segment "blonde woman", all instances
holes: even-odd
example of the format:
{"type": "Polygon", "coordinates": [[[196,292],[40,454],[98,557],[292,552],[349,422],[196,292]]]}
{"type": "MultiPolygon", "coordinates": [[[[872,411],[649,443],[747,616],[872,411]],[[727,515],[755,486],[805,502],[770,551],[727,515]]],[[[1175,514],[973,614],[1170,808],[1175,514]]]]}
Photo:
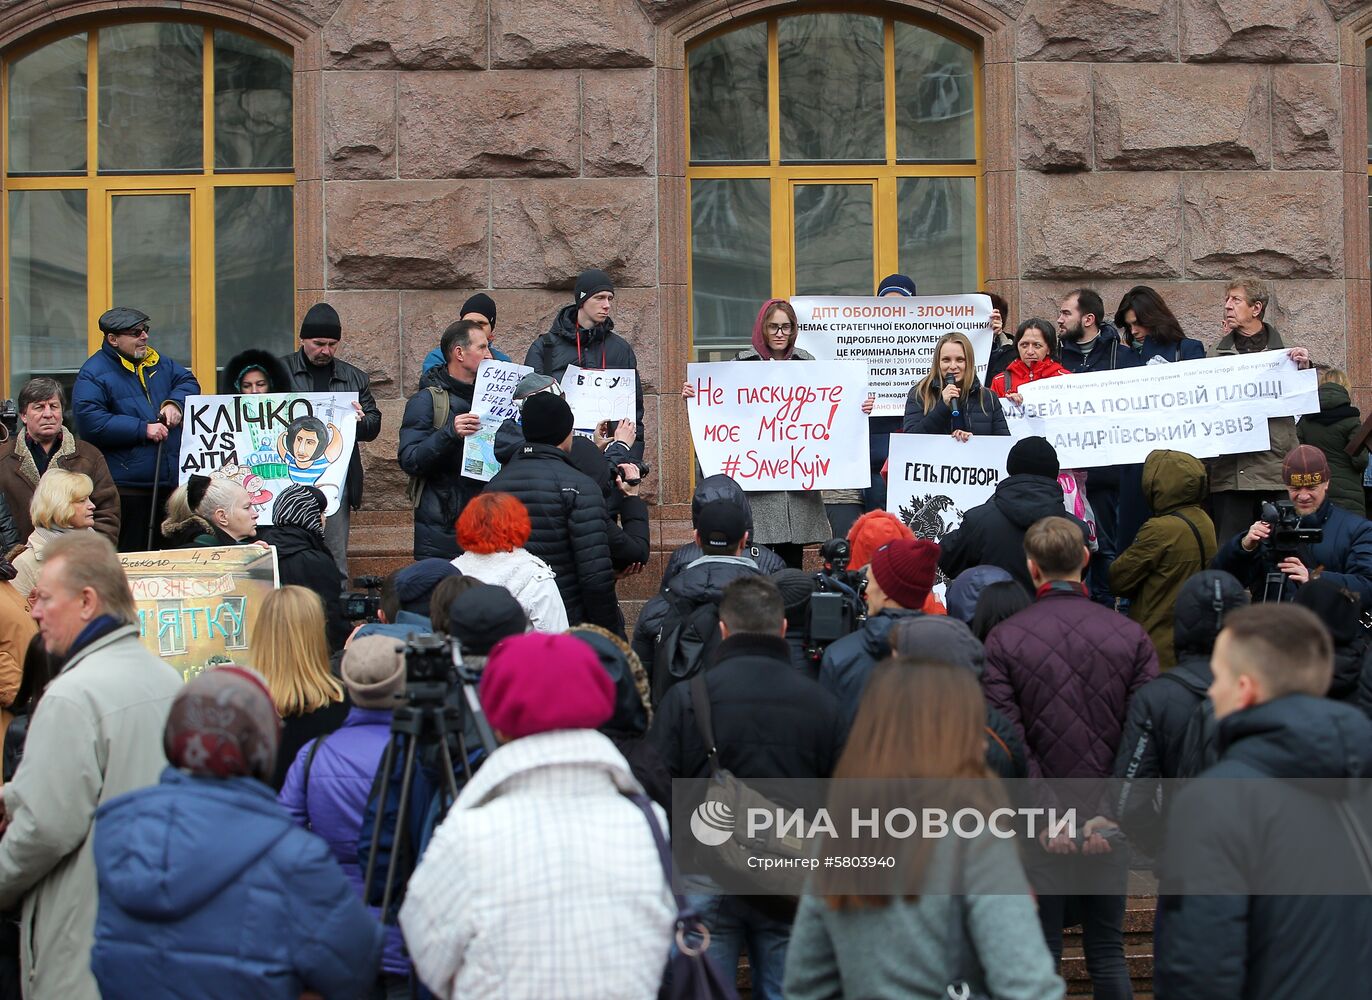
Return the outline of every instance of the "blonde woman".
{"type": "Polygon", "coordinates": [[[49,541],[68,531],[93,530],[96,507],[91,497],[94,488],[92,479],[87,475],[52,467],[39,480],[29,508],[33,529],[23,550],[11,560],[17,575],[10,583],[27,602],[38,581],[44,549],[49,541]]]}
{"type": "Polygon", "coordinates": [[[279,792],[290,765],[303,745],[340,727],[351,706],[341,682],[331,672],[322,601],[314,591],[298,586],[284,586],[268,595],[259,610],[251,640],[251,663],[265,678],[275,706],[284,723],[276,766],[270,785],[279,792]]]}
{"type": "Polygon", "coordinates": [[[902,427],[903,433],[950,434],[959,441],[967,441],[973,434],[1010,435],[1003,410],[995,394],[981,385],[977,377],[972,345],[965,335],[954,332],[943,335],[936,345],[930,372],[909,392],[902,427]]]}

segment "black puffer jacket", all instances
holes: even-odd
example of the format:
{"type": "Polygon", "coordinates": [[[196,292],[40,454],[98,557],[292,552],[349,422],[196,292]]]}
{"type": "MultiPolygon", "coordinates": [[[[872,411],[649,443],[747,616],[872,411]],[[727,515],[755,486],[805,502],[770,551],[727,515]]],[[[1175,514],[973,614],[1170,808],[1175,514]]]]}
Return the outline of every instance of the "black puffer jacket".
{"type": "Polygon", "coordinates": [[[922,615],[922,610],[884,609],[868,618],[861,628],[831,644],[825,652],[820,668],[819,683],[838,699],[845,727],[851,725],[869,677],[876,663],[890,655],[889,633],[895,624],[904,618],[922,615]]]}
{"type": "MultiPolygon", "coordinates": [[[[1008,423],[998,397],[974,379],[966,399],[959,400],[959,422],[956,428],[980,435],[1009,436],[1008,423]]],[[[955,429],[952,411],[940,395],[931,409],[924,412],[918,384],[909,391],[901,429],[905,433],[934,434],[950,434],[955,429]]]]}
{"type": "Polygon", "coordinates": [[[966,512],[960,526],[939,540],[941,551],[939,567],[947,578],[953,579],[965,570],[978,565],[993,565],[1004,569],[1032,595],[1034,588],[1027,567],[1023,546],[1025,531],[1037,521],[1048,516],[1068,517],[1061,487],[1056,478],[1027,474],[1018,474],[1002,479],[987,502],[966,512]]]}
{"type": "MultiPolygon", "coordinates": [[[[584,369],[638,369],[635,351],[626,339],[614,332],[613,320],[608,318],[601,324],[589,330],[577,330],[577,305],[571,304],[561,309],[554,318],[548,332],[534,341],[527,352],[524,364],[560,382],[568,365],[574,364],[584,369]]],[[[644,411],[642,378],[636,377],[636,405],[637,437],[631,451],[634,461],[641,461],[644,453],[644,411]]]]}
{"type": "MultiPolygon", "coordinates": [[[[751,506],[747,495],[733,478],[720,473],[703,479],[698,483],[692,499],[692,523],[697,520],[703,505],[718,500],[730,500],[744,510],[747,529],[751,536],[753,529],[753,518],[751,506]]],[[[669,581],[703,554],[699,545],[693,541],[676,548],[668,559],[661,586],[665,587],[669,581]]],[[[754,560],[761,572],[769,575],[786,569],[784,561],[770,549],[750,542],[741,554],[754,560]]]]}
{"type": "Polygon", "coordinates": [[[652,677],[658,635],[672,608],[664,594],[668,592],[695,608],[707,602],[718,603],[726,586],[742,576],[759,575],[760,571],[756,564],[747,556],[708,556],[690,564],[663,586],[662,591],[646,603],[640,614],[635,628],[632,647],[652,677]]]}
{"type": "Polygon", "coordinates": [[[572,439],[571,457],[573,464],[599,486],[607,507],[607,530],[613,566],[617,573],[633,564],[645,564],[649,560],[651,541],[650,517],[647,505],[640,497],[625,495],[616,484],[609,461],[590,439],[577,436],[572,439]]]}
{"type": "Polygon", "coordinates": [[[606,529],[607,517],[605,502],[598,486],[573,466],[569,455],[552,445],[525,443],[519,454],[486,485],[487,492],[506,492],[518,498],[528,509],[533,531],[524,549],[546,561],[554,571],[570,624],[589,622],[619,633],[620,627],[614,588],[614,577],[606,529]]]}
{"type": "Polygon", "coordinates": [[[453,559],[458,553],[455,532],[455,522],[468,501],[482,491],[487,484],[461,475],[464,440],[454,431],[453,418],[471,410],[474,384],[457,381],[443,368],[433,368],[424,374],[419,391],[407,401],[399,437],[398,462],[405,472],[424,481],[420,502],[414,513],[414,556],[416,560],[430,557],[453,559]],[[447,391],[449,403],[449,415],[441,428],[434,429],[434,398],[429,386],[447,391]]]}
{"type": "Polygon", "coordinates": [[[277,551],[280,586],[293,585],[304,587],[317,593],[324,605],[326,632],[331,653],[341,649],[351,630],[351,623],[344,620],[341,596],[346,583],[321,535],[295,525],[273,525],[260,527],[258,537],[274,546],[277,551]]]}

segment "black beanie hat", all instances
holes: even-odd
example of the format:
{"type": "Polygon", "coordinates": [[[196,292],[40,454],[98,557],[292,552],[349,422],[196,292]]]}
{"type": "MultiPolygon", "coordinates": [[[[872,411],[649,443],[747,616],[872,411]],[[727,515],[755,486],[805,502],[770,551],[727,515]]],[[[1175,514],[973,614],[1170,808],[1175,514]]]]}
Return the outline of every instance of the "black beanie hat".
{"type": "Polygon", "coordinates": [[[1059,460],[1054,447],[1043,436],[1030,436],[1020,440],[1010,449],[1007,459],[1007,471],[1009,475],[1027,474],[1056,479],[1060,471],[1059,460]]]}
{"type": "Polygon", "coordinates": [[[311,305],[302,322],[300,329],[300,339],[324,339],[341,340],[341,323],[337,312],[331,305],[322,302],[311,305]]]}
{"type": "Polygon", "coordinates": [[[459,640],[464,655],[486,656],[497,642],[509,636],[522,634],[528,630],[528,620],[524,609],[505,587],[482,584],[465,591],[455,599],[449,610],[448,632],[459,640]]]}
{"type": "Polygon", "coordinates": [[[589,269],[584,271],[579,275],[574,287],[575,304],[579,306],[592,296],[600,292],[608,291],[613,293],[615,287],[613,281],[605,271],[598,269],[589,269]]]}
{"type": "Polygon", "coordinates": [[[463,303],[458,314],[459,319],[471,313],[477,313],[485,317],[494,329],[497,315],[496,305],[492,298],[483,292],[477,292],[463,303]]]}
{"type": "Polygon", "coordinates": [[[573,431],[574,420],[571,408],[563,397],[542,391],[529,397],[524,402],[522,414],[522,428],[525,440],[532,443],[560,446],[573,431]]]}

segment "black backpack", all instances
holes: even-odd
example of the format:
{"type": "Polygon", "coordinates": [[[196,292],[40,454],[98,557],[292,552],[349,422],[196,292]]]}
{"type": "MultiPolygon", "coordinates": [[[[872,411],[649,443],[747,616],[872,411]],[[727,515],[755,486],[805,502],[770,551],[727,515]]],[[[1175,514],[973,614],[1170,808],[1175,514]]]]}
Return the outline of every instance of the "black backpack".
{"type": "Polygon", "coordinates": [[[1193,710],[1182,738],[1181,750],[1178,760],[1177,778],[1182,779],[1194,778],[1218,761],[1217,737],[1217,723],[1211,698],[1205,697],[1193,710]]]}
{"type": "Polygon", "coordinates": [[[655,707],[671,686],[694,676],[713,661],[715,651],[721,641],[717,598],[708,598],[699,604],[673,594],[670,589],[664,589],[663,596],[670,607],[658,631],[652,668],[652,702],[655,707]]]}

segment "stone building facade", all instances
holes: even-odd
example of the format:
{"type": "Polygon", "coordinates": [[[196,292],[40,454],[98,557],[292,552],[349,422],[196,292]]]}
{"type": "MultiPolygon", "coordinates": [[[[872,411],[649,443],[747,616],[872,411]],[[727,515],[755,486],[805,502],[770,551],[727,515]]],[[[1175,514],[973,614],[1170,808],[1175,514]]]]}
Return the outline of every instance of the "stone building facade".
{"type": "Polygon", "coordinates": [[[1060,292],[1085,283],[1100,288],[1109,309],[1133,283],[1157,286],[1193,337],[1217,338],[1226,277],[1242,272],[1272,279],[1277,326],[1325,363],[1347,367],[1364,405],[1372,401],[1365,49],[1372,36],[1372,0],[896,0],[852,6],[760,0],[26,0],[0,0],[0,55],[40,37],[121,19],[191,18],[252,31],[289,51],[292,94],[295,316],[320,299],[338,308],[345,331],[341,356],[368,369],[385,418],[382,436],[367,447],[368,507],[404,510],[404,481],[393,457],[404,399],[417,388],[420,362],[471,291],[489,289],[499,305],[498,344],[518,360],[564,302],[581,268],[603,266],[618,282],[615,324],[636,345],[646,397],[648,450],[664,545],[678,539],[689,510],[691,467],[685,409],[676,392],[693,355],[687,74],[694,45],[762,18],[851,9],[950,33],[975,54],[977,275],[1011,302],[1012,319],[1054,315],[1060,292]]]}

